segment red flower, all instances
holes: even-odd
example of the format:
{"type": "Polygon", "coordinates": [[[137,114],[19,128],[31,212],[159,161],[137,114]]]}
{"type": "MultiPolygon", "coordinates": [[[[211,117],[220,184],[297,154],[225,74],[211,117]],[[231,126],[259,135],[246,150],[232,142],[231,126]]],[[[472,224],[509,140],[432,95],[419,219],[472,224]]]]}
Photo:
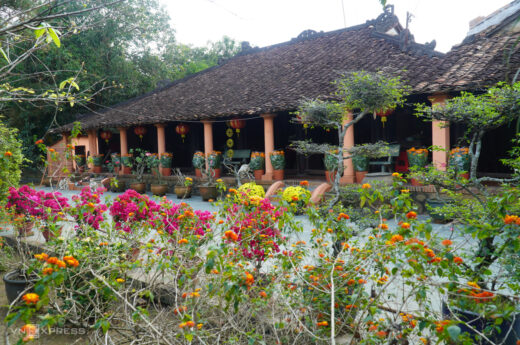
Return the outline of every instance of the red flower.
{"type": "Polygon", "coordinates": [[[443,244],[441,245],[448,246],[449,246],[453,244],[454,243],[450,240],[448,239],[443,240],[441,243],[443,244]]]}

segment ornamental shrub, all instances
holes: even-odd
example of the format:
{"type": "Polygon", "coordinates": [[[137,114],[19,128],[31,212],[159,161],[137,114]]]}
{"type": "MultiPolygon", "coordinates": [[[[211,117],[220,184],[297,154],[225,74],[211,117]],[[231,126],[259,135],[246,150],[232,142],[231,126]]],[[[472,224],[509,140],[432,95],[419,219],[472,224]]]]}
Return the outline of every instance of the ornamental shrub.
{"type": "Polygon", "coordinates": [[[241,194],[244,193],[250,198],[253,196],[258,196],[262,198],[266,197],[265,196],[265,192],[263,187],[259,185],[258,185],[254,182],[249,182],[251,183],[246,183],[239,187],[237,191],[241,194]]]}
{"type": "Polygon", "coordinates": [[[24,159],[21,148],[23,143],[18,138],[18,130],[16,129],[10,128],[4,125],[0,117],[0,201],[4,201],[7,196],[7,194],[9,187],[17,187],[21,176],[21,166],[24,161],[24,159]]]}

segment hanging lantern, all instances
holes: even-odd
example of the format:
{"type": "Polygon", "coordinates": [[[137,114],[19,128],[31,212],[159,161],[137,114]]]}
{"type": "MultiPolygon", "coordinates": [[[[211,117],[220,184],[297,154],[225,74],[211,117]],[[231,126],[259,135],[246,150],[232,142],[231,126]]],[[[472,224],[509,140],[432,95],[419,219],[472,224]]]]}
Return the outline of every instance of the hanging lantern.
{"type": "Polygon", "coordinates": [[[181,135],[183,143],[187,133],[189,132],[189,126],[181,123],[182,124],[178,124],[175,129],[177,134],[181,135]]]}
{"type": "Polygon", "coordinates": [[[108,131],[109,130],[105,130],[100,133],[100,137],[108,144],[108,143],[112,136],[112,132],[108,131]]]}
{"type": "Polygon", "coordinates": [[[240,130],[244,128],[245,126],[245,120],[239,118],[235,118],[230,121],[230,126],[237,131],[237,136],[239,136],[240,132],[240,130]]]}
{"type": "Polygon", "coordinates": [[[142,126],[138,126],[134,128],[134,133],[142,140],[143,137],[146,133],[146,128],[142,126]]]}
{"type": "Polygon", "coordinates": [[[382,117],[381,118],[381,120],[383,127],[384,128],[387,121],[387,116],[389,116],[393,111],[393,109],[389,108],[391,109],[383,110],[382,110],[374,112],[374,120],[376,116],[382,117]]]}

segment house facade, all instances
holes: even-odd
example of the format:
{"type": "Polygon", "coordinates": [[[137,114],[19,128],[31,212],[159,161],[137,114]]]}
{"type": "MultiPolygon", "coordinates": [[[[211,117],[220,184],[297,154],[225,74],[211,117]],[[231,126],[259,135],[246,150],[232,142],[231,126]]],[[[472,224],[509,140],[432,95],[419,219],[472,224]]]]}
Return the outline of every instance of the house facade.
{"type": "MultiPolygon", "coordinates": [[[[429,147],[433,145],[449,149],[463,134],[463,128],[422,121],[413,115],[415,103],[440,103],[464,90],[479,92],[499,81],[511,79],[520,65],[520,57],[513,43],[518,37],[517,23],[512,19],[520,15],[518,10],[507,9],[508,16],[497,22],[484,18],[477,23],[481,27],[446,54],[435,52],[435,42],[424,44],[415,43],[412,33],[401,26],[390,4],[379,17],[364,24],[330,32],[305,31],[290,41],[262,48],[253,48],[244,42],[242,52],[216,66],[174,82],[141,96],[78,118],[87,137],[72,142],[87,155],[118,153],[128,155],[129,149],[138,147],[160,154],[170,151],[173,155],[173,166],[189,170],[193,153],[200,150],[208,154],[214,150],[248,150],[265,152],[266,164],[264,180],[272,180],[273,169],[269,154],[274,150],[284,150],[286,154],[286,175],[295,176],[322,174],[324,169],[321,156],[302,156],[288,148],[293,140],[311,139],[316,142],[334,142],[338,137],[322,129],[304,128],[292,121],[293,113],[303,99],[329,99],[334,97],[334,82],[343,72],[361,70],[399,75],[413,90],[404,105],[388,117],[386,123],[368,116],[350,129],[343,143],[344,147],[381,140],[400,145],[401,152],[411,147],[429,147]],[[508,48],[511,54],[507,64],[503,64],[503,54],[508,48]],[[234,119],[242,128],[238,132],[229,125],[234,119]],[[100,138],[101,133],[111,132],[111,138],[106,141],[100,138]],[[178,134],[179,125],[183,127],[184,136],[178,134]],[[482,25],[485,20],[492,25],[482,25]]],[[[440,169],[445,169],[447,162],[446,152],[436,151],[432,153],[432,162],[440,169]]],[[[354,170],[350,160],[346,160],[343,183],[354,183],[354,170]]],[[[72,127],[70,124],[56,129],[66,138],[72,127]]],[[[519,5],[517,0],[509,6],[519,5]]]]}

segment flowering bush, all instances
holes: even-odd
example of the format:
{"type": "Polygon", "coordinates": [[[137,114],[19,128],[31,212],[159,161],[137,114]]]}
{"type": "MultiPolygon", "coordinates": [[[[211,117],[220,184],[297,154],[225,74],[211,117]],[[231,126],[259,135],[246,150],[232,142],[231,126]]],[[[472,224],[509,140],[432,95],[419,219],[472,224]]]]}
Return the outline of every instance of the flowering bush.
{"type": "Polygon", "coordinates": [[[105,188],[98,188],[94,193],[90,187],[86,186],[80,192],[79,196],[73,196],[72,199],[74,203],[74,207],[72,208],[70,213],[77,223],[76,226],[76,230],[80,230],[84,226],[89,226],[96,230],[100,229],[100,225],[105,219],[104,214],[107,210],[107,206],[101,203],[100,197],[105,192],[105,188]]]}
{"type": "Polygon", "coordinates": [[[458,171],[462,171],[469,172],[471,158],[469,154],[469,148],[465,147],[457,147],[449,151],[449,166],[458,171]]]}
{"type": "Polygon", "coordinates": [[[297,210],[300,210],[308,204],[311,194],[309,190],[301,186],[292,186],[284,189],[282,193],[282,199],[297,210]]]}
{"type": "Polygon", "coordinates": [[[222,153],[219,151],[212,151],[208,156],[208,163],[210,168],[213,169],[217,169],[221,168],[222,162],[222,153]]]}
{"type": "Polygon", "coordinates": [[[11,209],[17,214],[32,216],[32,217],[46,221],[56,221],[69,205],[67,201],[68,199],[64,197],[58,192],[53,192],[47,193],[43,191],[37,191],[25,185],[24,185],[19,188],[10,187],[9,192],[8,201],[5,208],[11,209]]]}
{"type": "Polygon", "coordinates": [[[94,166],[103,166],[103,162],[104,156],[103,154],[94,154],[96,155],[92,155],[92,161],[94,166]]]}
{"type": "Polygon", "coordinates": [[[160,206],[146,195],[142,195],[133,190],[129,189],[117,197],[109,208],[110,214],[114,219],[115,223],[115,228],[118,230],[122,230],[128,233],[140,230],[144,222],[152,226],[160,210],[160,206]]]}
{"type": "Polygon", "coordinates": [[[265,155],[263,152],[253,151],[251,154],[250,159],[249,166],[251,170],[263,170],[265,166],[265,155]]]}
{"type": "Polygon", "coordinates": [[[413,147],[412,148],[407,150],[408,159],[410,168],[414,166],[421,167],[427,166],[426,165],[428,161],[428,150],[423,148],[417,149],[413,147]]]}
{"type": "Polygon", "coordinates": [[[283,149],[278,151],[273,151],[270,153],[270,157],[273,168],[273,169],[278,170],[283,170],[285,167],[285,157],[283,149]]]}
{"type": "Polygon", "coordinates": [[[160,163],[161,167],[166,168],[172,168],[173,154],[166,152],[164,153],[162,153],[160,157],[160,163]]]}
{"type": "Polygon", "coordinates": [[[203,152],[201,151],[196,151],[193,156],[192,163],[194,168],[197,169],[203,169],[205,164],[205,157],[203,152]]]}
{"type": "Polygon", "coordinates": [[[264,188],[260,185],[258,185],[254,182],[250,182],[242,185],[238,188],[238,194],[240,197],[243,193],[244,194],[249,198],[256,196],[263,198],[265,197],[265,192],[264,188]]]}

